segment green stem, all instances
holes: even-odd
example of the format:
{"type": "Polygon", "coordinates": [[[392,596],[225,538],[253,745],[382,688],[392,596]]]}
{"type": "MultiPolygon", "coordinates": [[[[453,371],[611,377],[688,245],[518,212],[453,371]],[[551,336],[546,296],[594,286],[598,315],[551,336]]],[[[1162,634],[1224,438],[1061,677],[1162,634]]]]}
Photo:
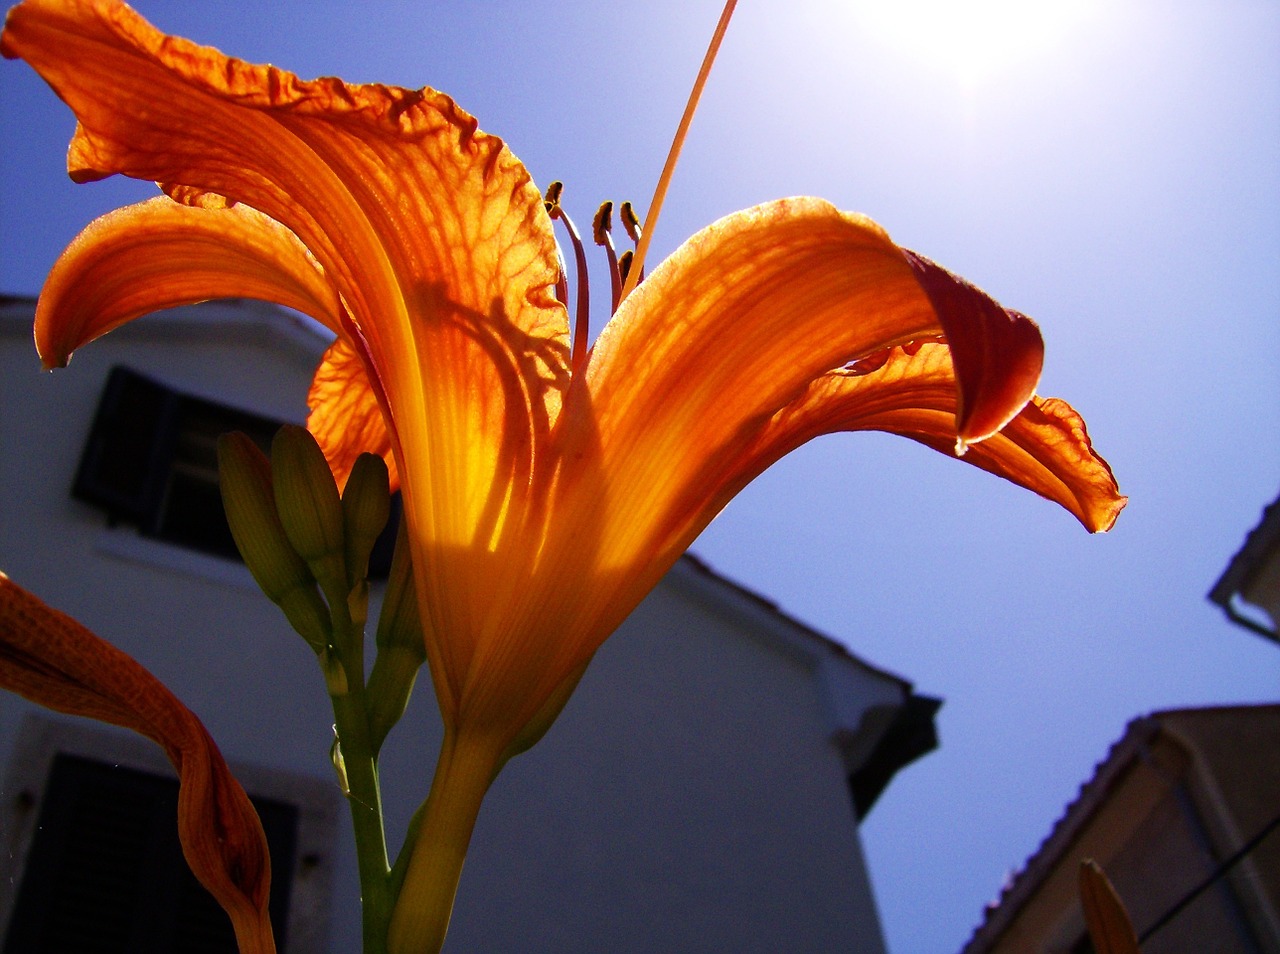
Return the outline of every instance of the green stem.
{"type": "Polygon", "coordinates": [[[362,619],[358,622],[352,618],[344,578],[333,577],[319,580],[329,605],[333,626],[333,648],[343,677],[329,682],[340,756],[345,777],[346,795],[353,825],[360,881],[364,954],[386,954],[388,930],[392,909],[388,858],[377,766],[377,752],[371,737],[364,675],[362,619]]]}
{"type": "Polygon", "coordinates": [[[392,908],[389,880],[389,869],[376,760],[370,745],[363,689],[354,689],[344,695],[332,695],[336,729],[345,770],[348,789],[346,793],[354,830],[361,890],[364,954],[386,954],[388,926],[392,908]]]}
{"type": "Polygon", "coordinates": [[[483,798],[500,766],[500,756],[486,738],[474,738],[447,729],[430,793],[423,808],[414,843],[405,847],[411,854],[392,917],[388,941],[389,954],[437,954],[443,946],[466,853],[483,798]]]}

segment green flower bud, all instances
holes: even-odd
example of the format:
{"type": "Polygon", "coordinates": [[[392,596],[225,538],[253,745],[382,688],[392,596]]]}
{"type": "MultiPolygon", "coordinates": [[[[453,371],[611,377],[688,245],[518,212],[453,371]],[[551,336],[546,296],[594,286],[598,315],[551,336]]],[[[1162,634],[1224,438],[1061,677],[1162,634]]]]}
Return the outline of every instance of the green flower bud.
{"type": "Polygon", "coordinates": [[[357,457],[341,499],[344,521],[345,543],[345,558],[348,575],[348,585],[354,588],[359,580],[367,578],[369,557],[373,547],[386,525],[390,514],[390,495],[388,471],[383,457],[366,452],[357,457]]]}
{"type": "Polygon", "coordinates": [[[284,594],[276,601],[290,624],[308,643],[315,652],[320,653],[332,639],[332,622],[328,609],[316,588],[313,580],[308,585],[296,587],[284,594]]]}
{"type": "Polygon", "coordinates": [[[369,713],[370,745],[377,752],[390,730],[401,718],[407,706],[418,672],[426,658],[424,637],[420,619],[410,556],[406,522],[401,520],[376,637],[377,655],[369,678],[366,697],[369,713]]]}
{"type": "Polygon", "coordinates": [[[318,653],[328,642],[332,634],[328,611],[315,585],[315,580],[306,563],[292,547],[278,515],[273,492],[271,464],[252,440],[241,432],[220,436],[217,446],[220,486],[226,517],[238,550],[255,580],[266,595],[283,609],[291,625],[318,653]]]}
{"type": "Polygon", "coordinates": [[[376,636],[378,651],[394,646],[399,646],[419,652],[425,660],[425,642],[420,618],[408,536],[407,521],[402,520],[399,526],[376,636]]]}
{"type": "Polygon", "coordinates": [[[371,749],[376,755],[392,728],[404,715],[419,671],[425,658],[423,652],[397,646],[379,651],[368,683],[366,695],[371,749]]]}
{"type": "Polygon", "coordinates": [[[315,439],[304,427],[286,424],[277,433],[272,444],[272,463],[276,504],[285,533],[296,552],[305,560],[331,601],[334,593],[341,592],[344,597],[347,591],[341,501],[332,473],[315,439]]]}

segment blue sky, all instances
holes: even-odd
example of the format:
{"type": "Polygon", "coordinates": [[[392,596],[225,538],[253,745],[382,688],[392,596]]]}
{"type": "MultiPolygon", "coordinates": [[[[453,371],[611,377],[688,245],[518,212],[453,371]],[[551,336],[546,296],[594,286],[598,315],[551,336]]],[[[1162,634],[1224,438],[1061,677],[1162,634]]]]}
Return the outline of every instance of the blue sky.
{"type": "MultiPolygon", "coordinates": [[[[899,241],[951,267],[1041,323],[1048,349],[1041,393],[1068,398],[1082,413],[1132,501],[1111,535],[1091,538],[1057,508],[941,455],[880,435],[825,438],[782,462],[739,497],[693,547],[710,565],[945,700],[941,750],[903,772],[876,807],[863,831],[892,954],[958,951],[1010,869],[1024,861],[1130,718],[1159,708],[1275,699],[1280,649],[1228,624],[1203,597],[1280,485],[1280,8],[1264,1],[1102,3],[1033,37],[1001,38],[1007,15],[975,38],[921,10],[905,32],[845,1],[742,2],[723,49],[654,240],[658,255],[718,216],[784,194],[814,194],[875,217],[899,241]]],[[[136,6],[158,26],[297,73],[442,88],[512,146],[540,183],[564,179],[567,207],[582,224],[604,197],[646,205],[718,8],[717,2],[643,4],[518,2],[140,0],[136,6]]],[[[92,216],[153,191],[130,182],[72,186],[63,173],[71,116],[23,65],[0,67],[0,292],[34,294],[58,251],[92,216]]]]}

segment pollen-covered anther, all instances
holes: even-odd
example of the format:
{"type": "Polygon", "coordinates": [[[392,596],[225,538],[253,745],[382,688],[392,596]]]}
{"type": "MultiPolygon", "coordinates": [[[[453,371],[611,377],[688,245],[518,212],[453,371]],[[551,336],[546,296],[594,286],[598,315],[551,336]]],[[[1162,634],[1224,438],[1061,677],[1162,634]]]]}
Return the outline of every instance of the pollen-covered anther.
{"type": "Polygon", "coordinates": [[[544,205],[547,212],[555,219],[559,206],[559,202],[563,189],[563,183],[558,180],[550,183],[544,195],[544,205]]]}
{"type": "Polygon", "coordinates": [[[620,277],[624,283],[628,277],[634,258],[634,253],[630,249],[622,253],[618,259],[618,269],[620,277]]]}
{"type": "Polygon", "coordinates": [[[599,207],[593,219],[593,237],[596,244],[612,248],[612,242],[610,234],[612,226],[612,217],[613,201],[605,200],[599,207]]]}
{"type": "Polygon", "coordinates": [[[639,243],[642,232],[641,223],[635,212],[631,202],[626,201],[621,204],[619,212],[623,226],[633,243],[639,243]]]}

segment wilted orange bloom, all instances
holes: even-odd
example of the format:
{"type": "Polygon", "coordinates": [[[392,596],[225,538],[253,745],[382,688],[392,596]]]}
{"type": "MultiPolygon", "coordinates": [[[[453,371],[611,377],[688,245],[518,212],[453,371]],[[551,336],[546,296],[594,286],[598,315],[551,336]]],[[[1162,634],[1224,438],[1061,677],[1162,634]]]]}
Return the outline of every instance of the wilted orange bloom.
{"type": "Polygon", "coordinates": [[[259,817],[199,719],[134,659],[103,641],[73,619],[47,605],[0,573],[0,687],[63,713],[92,718],[138,731],[162,746],[179,776],[178,830],[184,854],[195,876],[229,914],[242,954],[275,954],[267,906],[270,886],[270,859],[259,817]]]}
{"type": "Polygon", "coordinates": [[[166,195],[97,219],[63,253],[40,297],[35,338],[46,366],[63,365],[75,348],[144,313],[209,298],[258,297],[306,312],[337,335],[311,386],[309,424],[341,482],[361,450],[383,453],[403,492],[430,668],[447,730],[441,766],[484,787],[506,758],[537,740],[555,717],[596,650],[731,497],[777,458],[818,434],[879,428],[949,452],[960,442],[971,462],[1057,501],[1093,531],[1109,528],[1124,504],[1108,466],[1093,452],[1080,416],[1060,401],[1035,398],[1043,347],[1037,326],[921,256],[901,248],[875,223],[814,198],[789,198],[729,215],[688,239],[623,300],[589,352],[572,358],[568,315],[554,292],[561,274],[551,219],[529,173],[502,142],[440,92],[299,78],[159,33],[126,6],[109,0],[29,0],[10,11],[0,49],[33,65],[80,120],[68,157],[70,176],[83,182],[118,174],[157,181],[166,195]]]}

